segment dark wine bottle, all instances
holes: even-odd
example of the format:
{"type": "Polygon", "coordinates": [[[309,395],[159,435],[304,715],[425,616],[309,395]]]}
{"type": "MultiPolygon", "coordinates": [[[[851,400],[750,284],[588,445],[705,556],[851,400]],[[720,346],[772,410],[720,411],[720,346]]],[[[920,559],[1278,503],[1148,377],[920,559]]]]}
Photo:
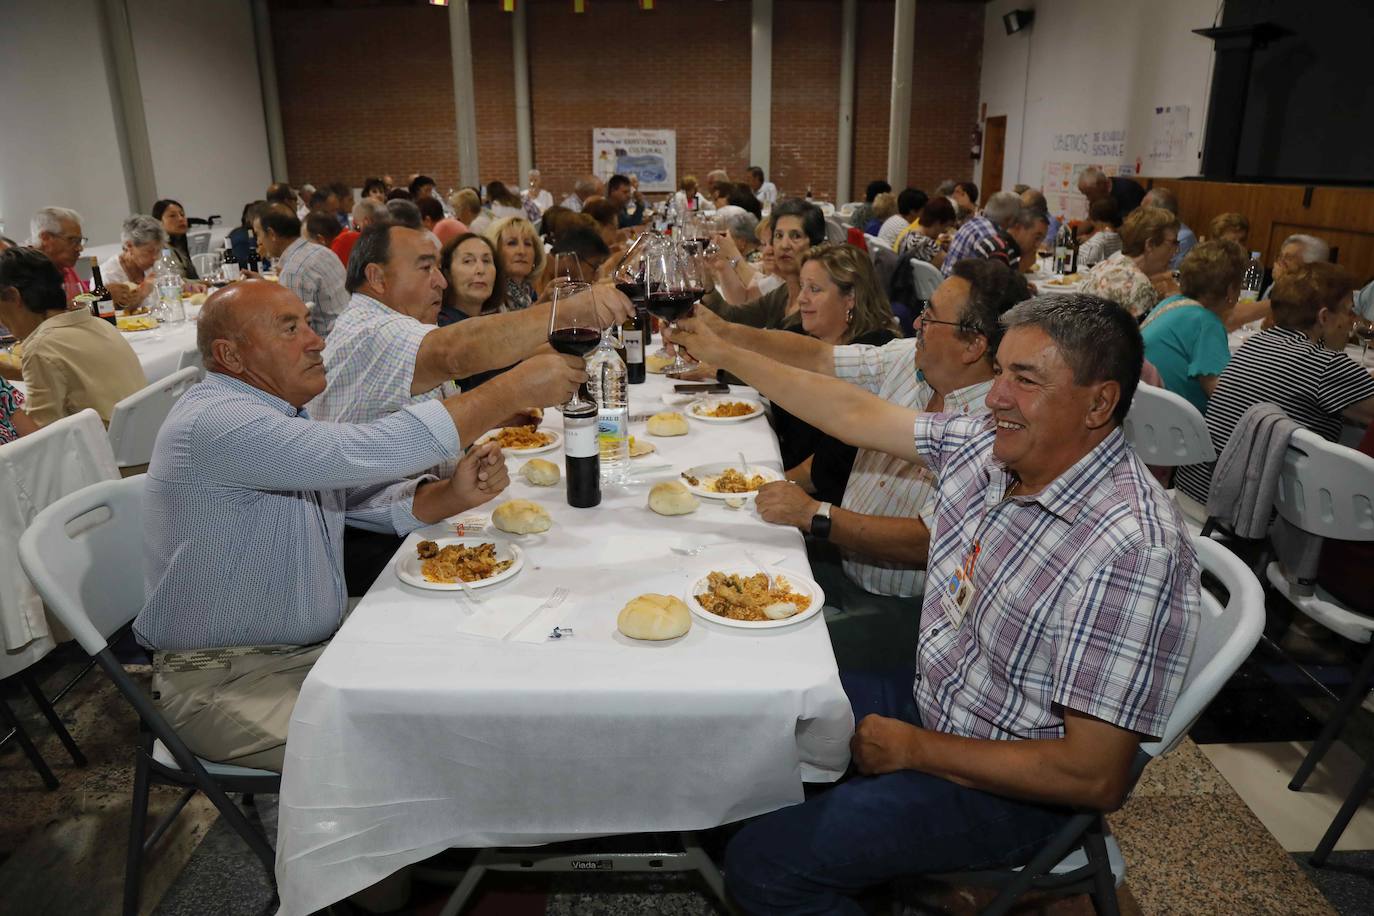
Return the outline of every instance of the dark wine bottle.
{"type": "Polygon", "coordinates": [[[632,384],[643,384],[646,379],[644,339],[646,335],[648,316],[647,310],[638,307],[634,316],[626,320],[622,327],[622,335],[624,343],[622,354],[627,370],[627,383],[632,384]]]}
{"type": "Polygon", "coordinates": [[[104,285],[97,257],[91,256],[90,261],[92,275],[91,288],[91,294],[95,297],[92,303],[92,312],[96,317],[104,319],[113,325],[117,324],[116,311],[111,293],[104,285]]]}
{"type": "Polygon", "coordinates": [[[564,440],[567,498],[569,505],[578,508],[594,507],[601,502],[598,425],[598,410],[594,402],[584,408],[564,410],[564,440]]]}

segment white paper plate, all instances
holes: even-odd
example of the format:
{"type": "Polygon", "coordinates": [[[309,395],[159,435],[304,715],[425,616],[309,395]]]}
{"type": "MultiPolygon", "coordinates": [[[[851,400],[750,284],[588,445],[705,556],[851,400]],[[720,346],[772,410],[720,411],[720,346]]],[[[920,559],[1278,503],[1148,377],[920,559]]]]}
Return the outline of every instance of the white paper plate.
{"type": "Polygon", "coordinates": [[[751,398],[726,395],[715,395],[698,399],[689,404],[685,412],[689,417],[703,422],[727,424],[747,421],[764,414],[763,404],[751,398]],[[744,416],[720,418],[700,415],[697,410],[710,410],[725,402],[736,402],[751,405],[753,412],[744,416]]]}
{"type": "MultiPolygon", "coordinates": [[[[779,620],[753,621],[738,620],[717,615],[705,609],[697,599],[697,594],[707,592],[708,575],[704,574],[694,581],[685,594],[685,600],[692,612],[700,618],[724,625],[744,629],[770,629],[791,626],[809,619],[819,613],[824,605],[825,595],[820,586],[808,577],[788,571],[769,568],[768,572],[776,582],[781,575],[794,592],[810,596],[810,603],[806,609],[791,617],[779,620]]],[[[761,571],[757,566],[747,566],[708,570],[729,574],[753,575],[761,571]]]]}
{"type": "MultiPolygon", "coordinates": [[[[738,460],[731,462],[720,462],[701,465],[686,469],[686,473],[698,479],[701,483],[694,485],[679,475],[679,481],[697,496],[713,499],[739,498],[752,499],[758,491],[751,491],[743,493],[723,493],[707,488],[707,478],[717,477],[730,467],[743,472],[738,460]]],[[[772,468],[758,464],[751,464],[748,469],[751,476],[756,474],[765,478],[765,482],[773,482],[783,480],[783,475],[772,468]]]]}
{"type": "MultiPolygon", "coordinates": [[[[494,576],[466,584],[468,588],[479,588],[493,585],[511,578],[520,571],[524,563],[524,551],[517,545],[494,538],[468,537],[433,538],[440,548],[453,544],[474,547],[486,543],[494,544],[497,560],[513,560],[510,567],[494,576]]],[[[421,571],[421,563],[413,544],[405,548],[408,554],[396,562],[396,574],[401,581],[419,588],[442,591],[460,591],[463,586],[457,583],[439,583],[426,580],[421,571]]]]}
{"type": "MultiPolygon", "coordinates": [[[[553,438],[547,445],[527,449],[507,448],[502,449],[504,455],[516,457],[537,455],[549,452],[560,447],[562,442],[562,434],[557,430],[541,427],[537,431],[553,438]]],[[[493,431],[480,438],[477,444],[483,444],[495,436],[497,431],[493,431]]]]}

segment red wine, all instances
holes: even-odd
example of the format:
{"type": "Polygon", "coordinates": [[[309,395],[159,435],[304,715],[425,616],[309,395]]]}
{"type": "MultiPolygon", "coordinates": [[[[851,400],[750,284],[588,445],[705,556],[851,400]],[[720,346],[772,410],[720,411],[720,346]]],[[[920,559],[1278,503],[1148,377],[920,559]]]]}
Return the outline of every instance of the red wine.
{"type": "Polygon", "coordinates": [[[579,410],[564,410],[564,434],[565,470],[568,504],[576,508],[585,508],[597,506],[601,501],[598,424],[598,411],[594,403],[579,410]]]}
{"type": "Polygon", "coordinates": [[[647,310],[664,321],[674,321],[689,313],[693,304],[700,297],[700,292],[693,291],[653,293],[646,300],[647,310]]]}
{"type": "Polygon", "coordinates": [[[601,334],[594,328],[570,327],[556,329],[549,334],[549,342],[558,352],[570,355],[585,356],[597,347],[601,334]]]}
{"type": "Polygon", "coordinates": [[[644,284],[637,282],[618,282],[615,284],[617,289],[633,302],[642,302],[645,297],[645,293],[644,284]]]}

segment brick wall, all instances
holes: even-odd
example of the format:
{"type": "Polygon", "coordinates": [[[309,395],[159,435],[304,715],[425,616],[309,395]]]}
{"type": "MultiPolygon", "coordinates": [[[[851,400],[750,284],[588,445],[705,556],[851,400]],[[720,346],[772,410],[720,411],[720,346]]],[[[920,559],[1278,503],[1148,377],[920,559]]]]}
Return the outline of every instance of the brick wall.
{"type": "MultiPolygon", "coordinates": [[[[589,0],[587,14],[572,15],[569,0],[521,0],[527,11],[534,159],[557,198],[590,169],[592,127],[640,127],[676,129],[678,176],[719,167],[740,178],[749,165],[749,0],[659,0],[656,11],[640,12],[632,0],[589,0]]],[[[400,181],[416,170],[433,175],[443,189],[459,184],[447,9],[436,7],[368,3],[326,5],[320,0],[272,0],[272,23],[290,178],[294,182],[344,180],[356,185],[366,176],[386,172],[400,181]]],[[[820,197],[832,197],[835,188],[840,11],[838,0],[775,0],[771,178],[784,193],[802,193],[808,183],[820,197]]],[[[913,83],[910,179],[929,190],[942,178],[971,174],[966,142],[977,111],[982,5],[958,0],[922,0],[917,6],[916,62],[913,83]]],[[[516,158],[510,19],[495,0],[473,0],[470,8],[477,101],[478,151],[482,177],[523,184],[516,158]]],[[[868,180],[885,175],[891,59],[892,0],[859,0],[853,184],[856,197],[868,180]]]]}

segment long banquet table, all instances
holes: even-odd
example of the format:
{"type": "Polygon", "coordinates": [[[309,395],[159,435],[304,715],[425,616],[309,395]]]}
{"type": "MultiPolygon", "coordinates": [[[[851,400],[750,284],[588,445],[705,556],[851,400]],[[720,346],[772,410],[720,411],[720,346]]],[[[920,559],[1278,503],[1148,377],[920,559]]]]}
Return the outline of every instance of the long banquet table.
{"type": "MultiPolygon", "coordinates": [[[[631,433],[655,443],[658,453],[635,461],[637,483],[605,491],[599,508],[569,508],[564,487],[536,488],[515,474],[526,458],[509,459],[513,485],[492,506],[507,498],[535,499],[553,515],[551,531],[514,538],[526,551],[525,568],[511,580],[479,590],[484,606],[509,609],[519,620],[561,586],[571,593],[554,615],[536,618],[517,638],[502,641],[461,634],[455,627],[471,611],[461,593],[428,591],[403,584],[389,566],[333,639],[305,682],[292,716],[280,800],[276,871],[283,914],[310,913],[446,848],[527,845],[615,834],[706,829],[802,801],[802,782],[834,781],[847,768],[853,715],[840,685],[823,615],[779,629],[748,631],[696,618],[686,636],[666,643],[636,642],[616,632],[616,615],[629,599],[647,591],[679,596],[704,572],[754,563],[809,575],[802,537],[795,529],[766,524],[752,510],[705,499],[693,515],[661,518],[646,507],[649,487],[697,463],[746,460],[780,469],[777,442],[764,418],[715,425],[691,419],[687,437],[646,437],[643,421],[632,422],[631,433]],[[542,639],[554,624],[575,630],[570,638],[542,639]]],[[[652,374],[646,384],[629,387],[633,415],[662,411],[671,382],[652,374]]],[[[397,555],[406,556],[421,537],[452,534],[452,525],[412,533],[397,555]]],[[[559,415],[550,411],[545,427],[561,430],[559,415]]],[[[562,449],[542,456],[563,466],[562,449]]],[[[489,528],[483,538],[514,537],[489,528]]]]}

